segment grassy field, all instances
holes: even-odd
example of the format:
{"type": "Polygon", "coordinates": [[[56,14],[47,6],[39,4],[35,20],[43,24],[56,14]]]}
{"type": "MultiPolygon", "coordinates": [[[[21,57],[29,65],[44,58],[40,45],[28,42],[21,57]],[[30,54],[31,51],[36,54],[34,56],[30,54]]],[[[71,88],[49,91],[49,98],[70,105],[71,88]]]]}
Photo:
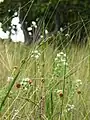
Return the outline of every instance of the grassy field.
{"type": "Polygon", "coordinates": [[[89,120],[90,118],[90,63],[90,52],[89,45],[84,46],[80,47],[76,45],[70,45],[66,47],[63,47],[63,49],[54,48],[53,45],[44,44],[38,45],[32,45],[28,46],[18,43],[4,42],[0,42],[0,120],[55,120],[89,120]]]}

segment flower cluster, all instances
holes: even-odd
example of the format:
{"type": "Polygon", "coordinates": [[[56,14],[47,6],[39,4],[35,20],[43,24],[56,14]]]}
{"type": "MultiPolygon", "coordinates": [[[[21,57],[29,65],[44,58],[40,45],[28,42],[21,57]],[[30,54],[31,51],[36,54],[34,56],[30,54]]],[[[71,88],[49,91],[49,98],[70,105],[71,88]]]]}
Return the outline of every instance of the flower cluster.
{"type": "Polygon", "coordinates": [[[70,104],[67,104],[66,107],[67,112],[69,112],[75,109],[75,106],[70,104]]]}
{"type": "MultiPolygon", "coordinates": [[[[45,34],[46,36],[48,34],[48,30],[46,28],[44,32],[45,34]]],[[[40,37],[41,39],[45,37],[43,36],[42,34],[40,37]]]]}
{"type": "Polygon", "coordinates": [[[64,70],[64,66],[67,65],[68,65],[67,62],[66,58],[66,54],[62,52],[58,53],[57,53],[56,57],[54,61],[55,61],[54,64],[54,68],[53,69],[54,71],[54,75],[57,75],[55,76],[60,77],[62,74],[64,70]]]}
{"type": "Polygon", "coordinates": [[[75,80],[72,82],[72,84],[71,93],[69,97],[73,97],[75,93],[81,94],[82,81],[79,79],[75,80]]]}
{"type": "MultiPolygon", "coordinates": [[[[22,89],[27,90],[32,84],[32,80],[29,78],[23,78],[21,82],[16,82],[15,84],[16,88],[24,88],[22,89]]],[[[8,77],[7,82],[11,83],[9,82],[13,81],[14,78],[12,77],[8,77]]]]}
{"type": "Polygon", "coordinates": [[[38,50],[34,50],[36,51],[32,51],[31,58],[39,59],[39,58],[41,54],[38,50]]]}
{"type": "Polygon", "coordinates": [[[35,21],[32,21],[32,22],[31,26],[26,29],[29,31],[29,35],[31,36],[34,28],[35,30],[37,27],[37,25],[35,21]]]}
{"type": "Polygon", "coordinates": [[[75,84],[76,90],[78,94],[81,94],[81,90],[82,82],[80,79],[77,79],[75,82],[75,84]]]}
{"type": "Polygon", "coordinates": [[[32,80],[29,78],[23,78],[21,82],[20,81],[20,85],[24,88],[22,89],[27,90],[32,84],[32,80]]]}
{"type": "Polygon", "coordinates": [[[78,88],[82,85],[82,81],[79,79],[78,78],[75,82],[76,84],[76,88],[78,88]]]}
{"type": "Polygon", "coordinates": [[[59,90],[58,89],[57,94],[59,94],[60,97],[63,97],[63,90],[59,90]]]}

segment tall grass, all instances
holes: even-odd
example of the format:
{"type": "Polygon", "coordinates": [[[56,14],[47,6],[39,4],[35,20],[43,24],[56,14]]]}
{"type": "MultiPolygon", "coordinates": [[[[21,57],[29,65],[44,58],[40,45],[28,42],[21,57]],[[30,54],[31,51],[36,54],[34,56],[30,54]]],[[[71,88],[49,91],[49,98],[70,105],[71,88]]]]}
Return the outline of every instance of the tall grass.
{"type": "Polygon", "coordinates": [[[47,43],[45,44],[39,45],[41,46],[37,45],[26,46],[20,43],[3,42],[5,43],[0,42],[0,79],[1,77],[0,84],[0,103],[1,107],[0,112],[0,118],[3,120],[23,120],[27,119],[28,120],[83,120],[88,120],[90,117],[90,98],[89,93],[90,89],[89,72],[89,63],[90,65],[89,56],[89,45],[80,47],[75,45],[71,45],[63,49],[61,49],[53,48],[53,44],[51,45],[47,43]],[[66,56],[64,60],[64,64],[60,61],[61,57],[65,56],[66,53],[66,56]],[[12,77],[13,79],[10,78],[12,77]]]}

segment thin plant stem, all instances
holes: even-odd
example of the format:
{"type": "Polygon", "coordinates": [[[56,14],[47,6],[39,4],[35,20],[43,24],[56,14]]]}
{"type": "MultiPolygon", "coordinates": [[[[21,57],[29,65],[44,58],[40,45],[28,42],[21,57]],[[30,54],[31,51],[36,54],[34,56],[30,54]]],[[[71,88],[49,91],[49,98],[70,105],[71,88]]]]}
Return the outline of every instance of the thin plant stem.
{"type": "MultiPolygon", "coordinates": [[[[43,50],[42,55],[42,69],[41,82],[41,96],[40,100],[41,98],[40,111],[40,119],[43,120],[43,116],[45,112],[45,96],[44,98],[45,94],[44,83],[45,83],[44,74],[45,60],[44,56],[45,58],[44,52],[45,44],[43,44],[42,47],[42,52],[43,50]]],[[[43,30],[44,40],[41,42],[44,42],[45,38],[44,27],[44,23],[43,25],[43,30]]]]}
{"type": "MultiPolygon", "coordinates": [[[[37,103],[36,102],[36,88],[37,82],[36,84],[36,80],[35,78],[34,85],[34,92],[35,90],[34,97],[34,103],[37,103]]],[[[36,79],[36,74],[37,70],[36,69],[36,63],[37,65],[36,60],[35,58],[34,67],[34,75],[36,79]]],[[[34,114],[36,120],[36,105],[34,104],[34,114]]]]}
{"type": "MultiPolygon", "coordinates": [[[[65,61],[64,71],[64,75],[63,88],[63,95],[64,95],[65,91],[65,86],[66,78],[65,74],[66,76],[66,63],[65,61]]],[[[60,115],[60,120],[62,120],[62,115],[63,109],[64,97],[64,96],[62,98],[61,108],[60,115]]]]}

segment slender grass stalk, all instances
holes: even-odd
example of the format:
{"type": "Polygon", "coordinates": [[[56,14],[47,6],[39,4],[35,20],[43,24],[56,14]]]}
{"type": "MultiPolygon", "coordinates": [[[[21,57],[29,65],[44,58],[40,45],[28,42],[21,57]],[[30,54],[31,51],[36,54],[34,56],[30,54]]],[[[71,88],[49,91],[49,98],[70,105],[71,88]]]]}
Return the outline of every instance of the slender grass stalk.
{"type": "MultiPolygon", "coordinates": [[[[42,120],[43,119],[42,115],[43,116],[45,109],[44,111],[45,107],[45,100],[44,95],[45,97],[44,91],[45,93],[44,86],[44,81],[45,83],[44,78],[44,52],[43,50],[42,57],[42,69],[41,82],[41,103],[40,107],[41,105],[40,109],[41,113],[40,111],[40,119],[42,120]]],[[[42,46],[42,51],[44,48],[42,44],[42,46]]]]}
{"type": "Polygon", "coordinates": [[[16,75],[13,81],[12,82],[9,87],[6,95],[2,101],[0,107],[0,112],[2,110],[2,106],[3,107],[6,100],[14,84],[20,73],[20,70],[16,75]]]}
{"type": "MultiPolygon", "coordinates": [[[[60,116],[60,120],[62,120],[63,107],[64,99],[64,97],[66,95],[64,95],[65,91],[65,88],[66,78],[65,74],[66,76],[66,63],[65,61],[64,70],[64,75],[63,88],[63,93],[64,96],[63,96],[62,99],[61,107],[60,116]]],[[[67,62],[67,59],[66,60],[67,62]]]]}
{"type": "MultiPolygon", "coordinates": [[[[10,120],[11,115],[10,117],[9,113],[10,115],[10,110],[8,110],[8,116],[9,114],[8,120],[10,120]]],[[[10,105],[10,99],[8,97],[8,109],[10,105]]]]}
{"type": "MultiPolygon", "coordinates": [[[[45,96],[44,98],[45,95],[44,83],[45,84],[44,74],[45,70],[44,72],[45,62],[45,57],[44,59],[45,55],[44,54],[45,44],[42,44],[42,52],[43,50],[42,55],[42,69],[41,82],[41,98],[39,99],[41,99],[40,112],[40,119],[43,120],[43,116],[45,112],[45,96]]],[[[45,38],[44,26],[44,22],[43,24],[43,30],[44,40],[41,42],[44,42],[45,38]]]]}
{"type": "MultiPolygon", "coordinates": [[[[36,80],[35,78],[34,85],[34,92],[35,90],[34,97],[34,103],[37,103],[36,102],[36,89],[37,85],[36,80]]],[[[35,58],[34,67],[34,75],[36,79],[36,75],[37,69],[36,71],[37,67],[36,69],[37,65],[36,60],[35,58]]],[[[36,105],[34,104],[34,116],[36,120],[36,105]]]]}
{"type": "Polygon", "coordinates": [[[52,120],[53,120],[53,116],[52,118],[53,114],[53,108],[54,110],[53,101],[53,94],[51,90],[51,114],[52,120]]]}
{"type": "Polygon", "coordinates": [[[11,83],[5,96],[1,103],[0,108],[0,112],[2,110],[2,106],[3,107],[5,102],[8,97],[9,94],[11,90],[14,85],[14,84],[16,81],[21,71],[20,71],[22,67],[25,63],[25,60],[23,60],[19,70],[11,83]]]}

